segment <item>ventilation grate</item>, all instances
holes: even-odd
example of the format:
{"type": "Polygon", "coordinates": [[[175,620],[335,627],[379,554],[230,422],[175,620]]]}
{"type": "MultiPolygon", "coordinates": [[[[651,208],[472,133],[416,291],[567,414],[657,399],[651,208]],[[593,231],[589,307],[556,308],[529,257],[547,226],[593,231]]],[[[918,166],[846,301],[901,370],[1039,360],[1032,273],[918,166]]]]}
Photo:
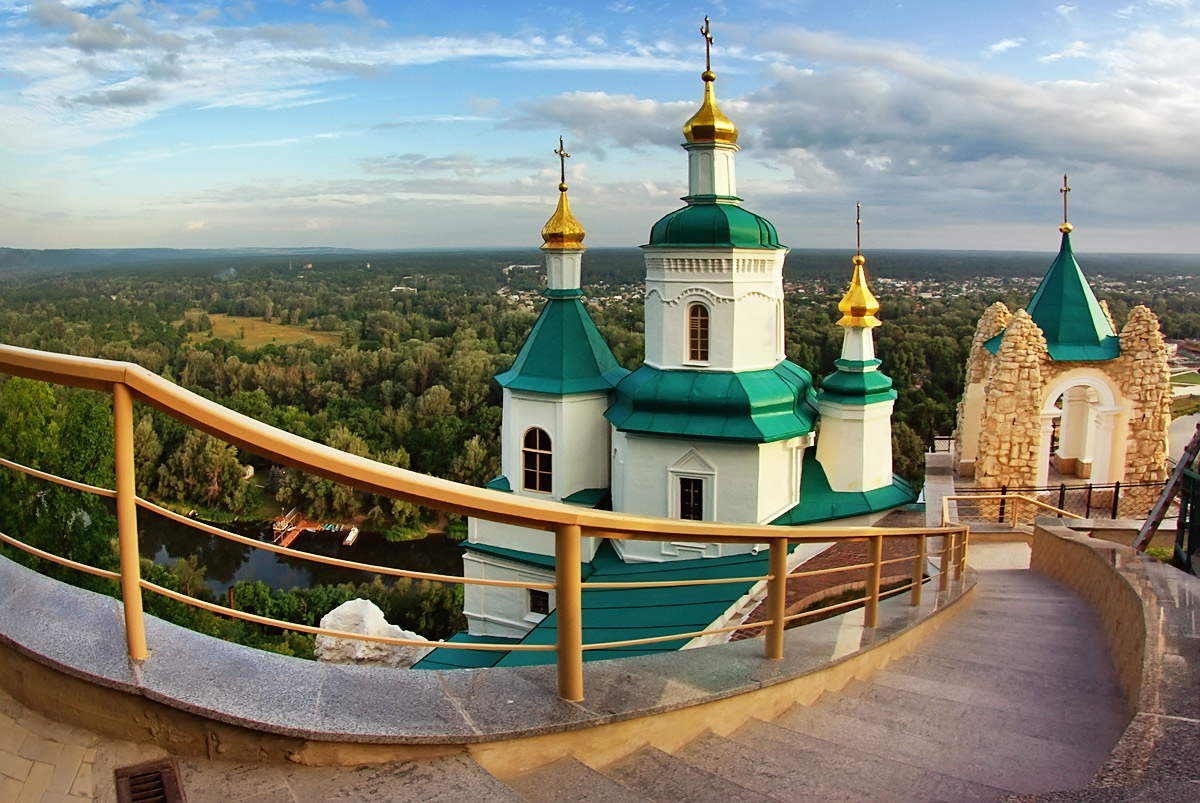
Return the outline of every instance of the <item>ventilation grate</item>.
{"type": "Polygon", "coordinates": [[[117,769],[115,775],[117,797],[118,803],[186,803],[176,769],[172,761],[155,761],[117,769]]]}

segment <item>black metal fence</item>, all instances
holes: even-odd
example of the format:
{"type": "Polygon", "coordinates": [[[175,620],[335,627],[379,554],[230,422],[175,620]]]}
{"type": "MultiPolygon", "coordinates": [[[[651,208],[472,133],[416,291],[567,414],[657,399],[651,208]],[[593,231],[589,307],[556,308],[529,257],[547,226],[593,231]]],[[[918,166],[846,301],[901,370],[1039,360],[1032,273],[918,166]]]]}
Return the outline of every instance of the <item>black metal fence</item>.
{"type": "MultiPolygon", "coordinates": [[[[955,492],[960,496],[983,494],[1017,495],[1034,498],[1043,503],[1082,517],[1092,519],[1144,519],[1160,496],[1166,482],[1149,483],[1121,483],[1086,485],[1060,485],[1037,487],[1005,487],[998,489],[960,489],[955,492]]],[[[999,523],[1011,521],[1014,513],[1009,503],[1002,499],[981,501],[976,520],[993,520],[999,523]]],[[[1018,513],[1020,520],[1029,520],[1038,515],[1047,515],[1044,511],[1039,512],[1033,505],[1023,505],[1018,513]]]]}

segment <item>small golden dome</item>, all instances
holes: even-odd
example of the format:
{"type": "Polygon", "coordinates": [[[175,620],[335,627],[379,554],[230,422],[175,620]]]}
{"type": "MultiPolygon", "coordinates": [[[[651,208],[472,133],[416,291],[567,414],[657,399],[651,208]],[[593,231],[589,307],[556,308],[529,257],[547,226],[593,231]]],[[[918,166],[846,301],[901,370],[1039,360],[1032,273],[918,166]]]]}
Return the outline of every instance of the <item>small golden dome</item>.
{"type": "Polygon", "coordinates": [[[687,121],[682,130],[687,142],[719,142],[736,143],[738,138],[738,128],[717,106],[713,85],[716,75],[710,70],[706,70],[701,76],[705,85],[702,107],[687,121]]]}
{"type": "Polygon", "coordinates": [[[559,184],[560,196],[556,210],[543,228],[541,234],[544,241],[542,249],[584,249],[582,242],[586,234],[583,226],[572,213],[570,209],[567,194],[567,186],[565,182],[559,184]]]}
{"type": "Polygon", "coordinates": [[[865,259],[860,253],[853,257],[854,271],[850,289],[837,307],[844,316],[836,323],[841,326],[871,328],[882,324],[875,316],[880,307],[876,299],[868,288],[864,269],[865,259]]]}
{"type": "Polygon", "coordinates": [[[1059,228],[1060,232],[1067,234],[1073,231],[1073,225],[1065,221],[1059,228]]]}

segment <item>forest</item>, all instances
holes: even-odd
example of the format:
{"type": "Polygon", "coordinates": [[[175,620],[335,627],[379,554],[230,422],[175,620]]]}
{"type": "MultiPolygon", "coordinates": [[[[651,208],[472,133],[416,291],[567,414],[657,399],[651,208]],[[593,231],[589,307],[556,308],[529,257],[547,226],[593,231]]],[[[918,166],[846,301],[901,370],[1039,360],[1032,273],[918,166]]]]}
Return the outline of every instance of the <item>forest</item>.
{"type": "MultiPolygon", "coordinates": [[[[122,262],[117,255],[85,271],[77,254],[60,266],[16,252],[0,250],[0,261],[23,267],[0,278],[0,342],[31,348],[136,363],[206,397],[285,431],[385,463],[480,486],[499,474],[500,390],[491,378],[509,367],[538,314],[543,277],[536,249],[500,251],[250,254],[122,262]]],[[[980,313],[995,300],[1022,307],[1053,256],[936,252],[883,252],[867,259],[868,276],[921,281],[923,293],[874,290],[882,305],[875,349],[899,394],[893,418],[895,471],[919,485],[932,434],[951,430],[971,338],[980,313]],[[1001,288],[971,289],[972,280],[1013,278],[1001,288]],[[955,292],[929,292],[940,281],[955,292]]],[[[463,534],[462,521],[281,467],[190,428],[160,411],[135,405],[135,456],[138,495],[212,521],[268,519],[296,505],[314,518],[353,522],[397,539],[422,537],[429,530],[463,534]]],[[[0,376],[0,456],[97,486],[113,487],[111,402],[106,395],[0,376]]],[[[103,500],[0,471],[0,530],[23,533],[37,547],[103,568],[113,567],[114,518],[103,500]]],[[[309,624],[351,595],[369,595],[397,625],[437,638],[462,627],[458,592],[433,583],[364,584],[285,591],[241,581],[230,596],[237,608],[309,624]]],[[[788,255],[785,343],[788,357],[819,379],[832,371],[842,345],[836,307],[850,279],[851,263],[845,252],[806,251],[788,255]]],[[[1195,260],[1169,258],[1097,258],[1108,281],[1095,284],[1121,326],[1131,306],[1144,302],[1159,314],[1167,337],[1200,337],[1195,260]]],[[[633,369],[642,359],[641,254],[635,249],[594,249],[584,257],[584,290],[597,325],[620,362],[633,369]]],[[[151,594],[147,610],[215,635],[297,655],[311,655],[311,639],[225,620],[151,594]]],[[[202,567],[182,560],[174,566],[146,566],[152,581],[199,597],[208,593],[202,567]]],[[[110,583],[19,556],[56,577],[113,594],[110,583]]]]}

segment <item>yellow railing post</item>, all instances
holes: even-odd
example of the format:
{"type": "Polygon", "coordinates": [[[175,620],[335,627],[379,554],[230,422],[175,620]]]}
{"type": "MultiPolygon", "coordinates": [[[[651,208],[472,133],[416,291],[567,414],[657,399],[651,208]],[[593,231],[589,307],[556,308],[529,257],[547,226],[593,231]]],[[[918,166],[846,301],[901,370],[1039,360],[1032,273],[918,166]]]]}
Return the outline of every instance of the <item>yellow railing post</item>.
{"type": "Polygon", "coordinates": [[[920,606],[922,601],[922,593],[926,555],[926,534],[915,535],[915,551],[913,563],[912,584],[910,595],[910,606],[920,606]]]}
{"type": "Polygon", "coordinates": [[[939,567],[938,590],[944,591],[948,590],[949,573],[953,543],[956,534],[952,533],[948,533],[941,536],[939,567]]]}
{"type": "Polygon", "coordinates": [[[113,385],[113,398],[115,445],[116,504],[118,523],[118,543],[121,584],[128,652],[132,659],[141,660],[148,656],[145,635],[140,580],[140,556],[138,546],[135,470],[133,443],[132,397],[125,384],[117,383],[113,385]]]}
{"type": "Polygon", "coordinates": [[[872,536],[869,541],[869,563],[866,591],[867,595],[864,618],[864,625],[873,629],[877,625],[882,563],[883,536],[872,536]]]}
{"type": "Polygon", "coordinates": [[[956,545],[954,565],[954,580],[960,580],[964,568],[966,553],[967,536],[965,532],[956,538],[956,545]]]}
{"type": "Polygon", "coordinates": [[[765,640],[766,658],[774,660],[782,659],[785,628],[787,577],[788,542],[786,538],[772,538],[769,543],[769,578],[767,582],[767,617],[771,622],[766,631],[765,640]]]}
{"type": "Polygon", "coordinates": [[[561,699],[568,701],[582,701],[584,697],[582,667],[581,558],[581,529],[579,525],[562,524],[556,528],[555,540],[557,645],[557,668],[559,695],[561,699]]]}

